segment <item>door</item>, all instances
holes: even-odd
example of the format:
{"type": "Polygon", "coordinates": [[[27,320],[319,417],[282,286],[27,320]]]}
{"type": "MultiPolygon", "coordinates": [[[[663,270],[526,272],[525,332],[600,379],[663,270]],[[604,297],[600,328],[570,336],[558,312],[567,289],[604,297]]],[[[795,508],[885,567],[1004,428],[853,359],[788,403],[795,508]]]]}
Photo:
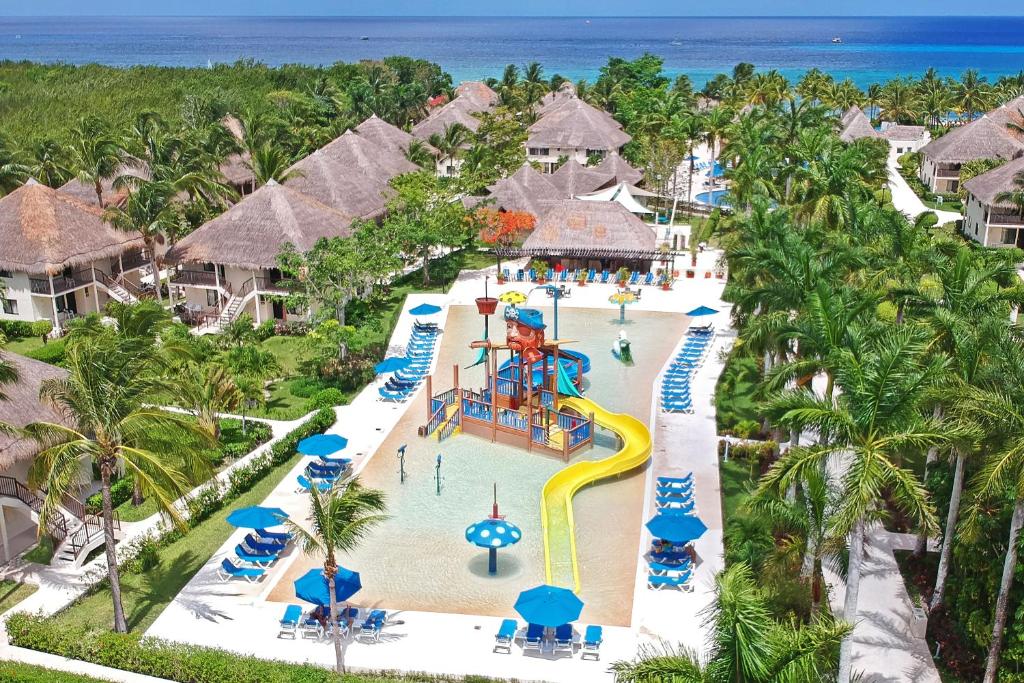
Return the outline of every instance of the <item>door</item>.
{"type": "Polygon", "coordinates": [[[285,311],[283,301],[279,299],[273,299],[272,302],[272,313],[274,318],[278,320],[285,320],[285,311]]]}

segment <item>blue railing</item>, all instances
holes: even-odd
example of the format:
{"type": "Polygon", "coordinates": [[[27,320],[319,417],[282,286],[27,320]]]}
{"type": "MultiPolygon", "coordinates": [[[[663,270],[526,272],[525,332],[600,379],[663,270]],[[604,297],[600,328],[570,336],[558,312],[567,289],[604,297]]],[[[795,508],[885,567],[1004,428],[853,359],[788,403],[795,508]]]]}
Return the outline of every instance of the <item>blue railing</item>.
{"type": "Polygon", "coordinates": [[[544,444],[548,444],[548,435],[547,430],[544,425],[536,425],[532,425],[531,437],[534,443],[544,444]]]}
{"type": "Polygon", "coordinates": [[[498,416],[498,423],[518,431],[527,432],[527,419],[517,411],[506,409],[499,409],[498,416]]]}
{"type": "Polygon", "coordinates": [[[492,415],[490,406],[485,403],[471,399],[464,398],[462,404],[462,408],[464,415],[468,418],[484,421],[492,421],[492,415]]]}
{"type": "Polygon", "coordinates": [[[564,433],[567,435],[569,448],[572,448],[591,439],[592,429],[591,422],[587,421],[564,433]]]}
{"type": "Polygon", "coordinates": [[[446,404],[443,400],[436,398],[431,398],[431,414],[435,413],[442,408],[446,404]]]}
{"type": "Polygon", "coordinates": [[[554,397],[551,391],[545,390],[541,390],[541,404],[546,407],[551,407],[554,403],[554,397]]]}
{"type": "Polygon", "coordinates": [[[455,429],[459,427],[461,423],[461,413],[457,410],[448,420],[441,429],[438,435],[438,441],[443,441],[449,437],[454,433],[455,429]]]}

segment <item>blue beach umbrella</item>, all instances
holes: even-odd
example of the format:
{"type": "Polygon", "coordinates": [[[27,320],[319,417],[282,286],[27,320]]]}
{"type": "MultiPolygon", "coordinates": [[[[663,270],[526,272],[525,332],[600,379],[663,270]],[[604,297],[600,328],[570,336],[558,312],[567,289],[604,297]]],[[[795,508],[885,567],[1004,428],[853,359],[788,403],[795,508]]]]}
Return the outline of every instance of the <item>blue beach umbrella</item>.
{"type": "Polygon", "coordinates": [[[490,574],[495,574],[497,570],[497,549],[506,547],[515,544],[520,540],[522,535],[520,529],[515,525],[502,519],[488,518],[468,527],[465,532],[466,540],[481,548],[487,548],[489,552],[489,559],[488,570],[490,574]]]}
{"type": "Polygon", "coordinates": [[[402,356],[393,356],[383,360],[383,361],[375,366],[375,372],[378,374],[382,374],[404,369],[408,367],[411,362],[409,358],[402,356]]]}
{"type": "MultiPolygon", "coordinates": [[[[294,582],[296,596],[301,600],[322,606],[329,606],[330,600],[328,582],[321,569],[312,569],[294,582]]],[[[335,597],[337,601],[345,601],[360,590],[362,586],[359,573],[339,566],[335,579],[335,597]]]]}
{"type": "Polygon", "coordinates": [[[281,525],[288,516],[281,508],[253,506],[235,510],[228,515],[227,522],[233,526],[243,528],[259,529],[281,525]]]}
{"type": "Polygon", "coordinates": [[[555,627],[572,622],[578,619],[583,607],[583,602],[570,589],[546,585],[541,585],[534,588],[521,592],[514,606],[515,610],[526,620],[530,623],[550,627],[555,627]]]}
{"type": "Polygon", "coordinates": [[[410,314],[416,316],[426,316],[435,314],[441,311],[442,309],[435,305],[423,303],[415,307],[409,311],[410,314]]]}
{"type": "Polygon", "coordinates": [[[704,316],[717,314],[719,311],[715,309],[702,305],[686,313],[687,316],[692,317],[700,317],[704,316]]]}
{"type": "Polygon", "coordinates": [[[304,455],[319,456],[326,456],[336,452],[342,450],[347,446],[348,440],[342,436],[331,434],[318,434],[304,439],[299,442],[297,450],[304,455]]]}
{"type": "Polygon", "coordinates": [[[675,543],[688,543],[701,537],[707,529],[706,525],[696,516],[688,515],[664,515],[658,514],[646,523],[646,527],[654,537],[666,540],[675,543]]]}

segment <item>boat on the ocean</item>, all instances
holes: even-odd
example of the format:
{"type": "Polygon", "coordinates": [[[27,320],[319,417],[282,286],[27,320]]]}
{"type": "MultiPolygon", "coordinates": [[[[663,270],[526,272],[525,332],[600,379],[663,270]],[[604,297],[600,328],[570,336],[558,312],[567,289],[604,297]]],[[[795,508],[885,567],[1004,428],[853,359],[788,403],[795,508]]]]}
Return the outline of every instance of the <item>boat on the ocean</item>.
{"type": "Polygon", "coordinates": [[[364,35],[360,37],[360,40],[364,41],[368,41],[369,39],[369,37],[364,35]]]}
{"type": "Polygon", "coordinates": [[[840,44],[843,42],[840,36],[834,36],[831,41],[834,44],[840,44]]]}

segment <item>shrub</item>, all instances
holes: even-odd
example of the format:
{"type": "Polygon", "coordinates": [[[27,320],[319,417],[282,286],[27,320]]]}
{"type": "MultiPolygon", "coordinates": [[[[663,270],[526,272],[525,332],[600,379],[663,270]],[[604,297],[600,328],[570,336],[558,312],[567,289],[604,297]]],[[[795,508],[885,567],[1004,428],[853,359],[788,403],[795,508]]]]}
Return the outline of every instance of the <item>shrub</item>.
{"type": "Polygon", "coordinates": [[[36,337],[44,337],[50,334],[53,330],[53,324],[48,320],[44,319],[31,323],[31,327],[32,335],[36,337]]]}
{"type": "Polygon", "coordinates": [[[754,420],[741,420],[736,423],[733,431],[737,437],[746,439],[754,436],[760,432],[760,424],[754,420]]]}
{"type": "Polygon", "coordinates": [[[9,339],[16,339],[28,337],[33,335],[31,323],[25,321],[13,320],[0,320],[0,332],[9,339]]]}
{"type": "Polygon", "coordinates": [[[64,362],[65,354],[65,343],[63,339],[52,341],[29,352],[26,355],[31,358],[53,365],[58,365],[64,362]]]}
{"type": "Polygon", "coordinates": [[[253,334],[257,342],[262,342],[276,334],[276,320],[268,320],[255,327],[253,334]]]}
{"type": "Polygon", "coordinates": [[[320,391],[307,401],[306,405],[307,411],[318,410],[324,408],[330,408],[345,403],[345,396],[343,392],[336,388],[328,388],[320,391]]]}
{"type": "Polygon", "coordinates": [[[215,479],[208,485],[203,487],[186,501],[190,524],[197,524],[208,518],[220,508],[222,495],[219,481],[215,479]]]}
{"type": "Polygon", "coordinates": [[[318,378],[312,377],[304,376],[293,379],[289,383],[289,390],[292,395],[302,398],[310,398],[315,394],[326,388],[324,382],[318,378]]]}
{"type": "MultiPolygon", "coordinates": [[[[133,491],[133,480],[129,477],[123,477],[111,483],[111,495],[113,508],[116,508],[131,499],[133,491]]],[[[90,513],[97,514],[102,510],[102,495],[100,491],[86,498],[86,508],[90,513]]]]}

